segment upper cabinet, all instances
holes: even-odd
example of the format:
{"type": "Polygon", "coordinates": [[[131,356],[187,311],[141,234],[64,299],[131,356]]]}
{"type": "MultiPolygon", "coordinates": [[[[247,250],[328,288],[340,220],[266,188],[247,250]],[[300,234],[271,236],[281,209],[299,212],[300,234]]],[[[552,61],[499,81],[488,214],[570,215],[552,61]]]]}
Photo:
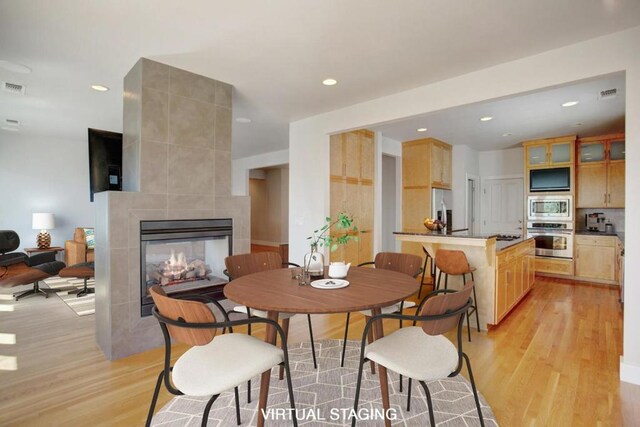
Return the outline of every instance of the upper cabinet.
{"type": "Polygon", "coordinates": [[[374,174],[374,157],[375,153],[374,144],[374,133],[367,130],[360,130],[330,136],[330,173],[333,177],[350,178],[358,180],[373,180],[374,174]]]}
{"type": "Polygon", "coordinates": [[[624,194],[625,184],[625,147],[624,134],[614,134],[595,137],[583,138],[578,141],[577,196],[576,207],[581,208],[624,208],[625,204],[624,194]]]}
{"type": "Polygon", "coordinates": [[[434,139],[430,139],[431,149],[431,169],[430,173],[431,177],[431,184],[433,188],[451,189],[452,177],[452,149],[451,145],[445,143],[434,139]]]}
{"type": "Polygon", "coordinates": [[[550,167],[569,166],[573,164],[573,147],[577,136],[566,136],[564,137],[551,138],[540,140],[528,141],[524,143],[526,164],[527,168],[541,168],[550,167]]]}

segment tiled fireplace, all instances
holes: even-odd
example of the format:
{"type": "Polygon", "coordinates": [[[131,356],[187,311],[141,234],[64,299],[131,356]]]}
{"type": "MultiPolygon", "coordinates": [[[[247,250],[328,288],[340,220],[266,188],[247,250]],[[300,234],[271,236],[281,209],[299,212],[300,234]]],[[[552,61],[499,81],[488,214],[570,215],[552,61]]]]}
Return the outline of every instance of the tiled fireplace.
{"type": "Polygon", "coordinates": [[[225,268],[224,259],[232,253],[232,219],[210,219],[201,220],[141,221],[140,227],[141,291],[141,313],[143,317],[151,314],[153,303],[148,291],[152,286],[159,285],[169,295],[196,292],[207,292],[218,296],[224,284],[228,282],[224,273],[225,268]]]}
{"type": "Polygon", "coordinates": [[[146,292],[148,277],[153,277],[176,292],[203,284],[214,285],[218,278],[223,279],[221,268],[225,254],[249,252],[250,246],[249,197],[231,197],[231,127],[232,87],[228,84],[142,58],[124,78],[123,192],[105,192],[96,194],[96,336],[99,346],[109,359],[116,359],[162,345],[163,339],[157,320],[148,314],[149,308],[146,292]],[[165,239],[145,240],[155,225],[179,224],[177,234],[185,231],[185,225],[206,224],[223,220],[230,221],[233,229],[222,239],[165,239]],[[149,274],[151,264],[157,267],[149,274]]]}

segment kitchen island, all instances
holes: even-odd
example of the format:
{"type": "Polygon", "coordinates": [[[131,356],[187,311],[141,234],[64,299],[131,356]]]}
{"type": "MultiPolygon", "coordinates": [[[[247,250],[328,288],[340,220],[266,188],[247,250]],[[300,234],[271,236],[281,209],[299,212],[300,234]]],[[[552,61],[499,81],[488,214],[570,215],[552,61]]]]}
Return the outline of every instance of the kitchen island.
{"type": "MultiPolygon", "coordinates": [[[[481,329],[485,330],[491,325],[497,325],[517,304],[528,293],[535,279],[535,245],[533,239],[516,239],[508,241],[498,241],[498,235],[476,235],[466,231],[447,234],[417,230],[395,232],[396,239],[404,243],[419,243],[433,258],[438,249],[460,250],[464,252],[471,266],[476,268],[474,275],[476,287],[477,303],[481,329]]],[[[462,277],[449,277],[449,288],[458,289],[462,286],[462,277]]]]}

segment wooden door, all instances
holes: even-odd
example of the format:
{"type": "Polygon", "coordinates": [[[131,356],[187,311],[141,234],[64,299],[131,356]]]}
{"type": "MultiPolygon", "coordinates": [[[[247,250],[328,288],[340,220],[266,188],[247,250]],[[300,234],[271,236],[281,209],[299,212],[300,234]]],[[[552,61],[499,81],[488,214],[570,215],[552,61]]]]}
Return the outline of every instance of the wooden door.
{"type": "Polygon", "coordinates": [[[607,179],[607,206],[611,208],[625,208],[625,161],[612,161],[608,164],[607,179]]]}
{"type": "Polygon", "coordinates": [[[443,147],[442,156],[442,175],[441,182],[443,188],[451,188],[452,182],[452,151],[451,147],[443,147]]]}
{"type": "Polygon", "coordinates": [[[403,229],[408,230],[426,230],[423,224],[425,218],[429,217],[431,214],[431,196],[429,188],[418,188],[406,189],[403,190],[403,229]]]}
{"type": "Polygon", "coordinates": [[[523,234],[524,208],[523,197],[524,186],[522,178],[513,178],[511,179],[491,179],[483,180],[483,188],[481,198],[481,211],[482,217],[481,224],[483,233],[500,233],[523,234]]]}
{"type": "Polygon", "coordinates": [[[331,135],[330,140],[330,175],[335,176],[344,176],[345,170],[344,171],[343,142],[343,137],[342,133],[337,135],[331,135]]]}
{"type": "MultiPolygon", "coordinates": [[[[370,231],[361,231],[358,237],[358,259],[357,264],[374,260],[373,259],[373,233],[370,231]]],[[[352,263],[352,265],[357,265],[355,264],[352,263]]]]}
{"type": "Polygon", "coordinates": [[[431,185],[435,187],[441,187],[442,183],[443,175],[443,167],[444,149],[441,145],[436,143],[432,143],[431,148],[431,185]]]}
{"type": "Polygon", "coordinates": [[[535,282],[536,275],[535,274],[535,255],[533,254],[529,254],[526,256],[528,264],[527,271],[528,276],[527,285],[527,290],[532,288],[535,282]]]}
{"type": "Polygon", "coordinates": [[[614,281],[616,277],[615,272],[616,248],[612,246],[580,245],[576,245],[576,269],[575,273],[577,277],[597,279],[614,281]]]}
{"type": "Polygon", "coordinates": [[[497,273],[496,300],[496,323],[503,317],[506,312],[508,308],[507,303],[507,288],[509,276],[509,272],[508,265],[501,265],[497,273]]]}
{"type": "Polygon", "coordinates": [[[402,155],[402,175],[403,179],[402,183],[403,187],[415,187],[420,186],[425,187],[429,185],[430,178],[428,165],[430,160],[429,142],[425,141],[413,141],[403,144],[402,155]]]}
{"type": "Polygon", "coordinates": [[[374,177],[375,153],[374,134],[371,132],[363,131],[359,134],[361,154],[360,152],[361,165],[360,178],[363,180],[373,181],[374,177]]]}
{"type": "Polygon", "coordinates": [[[577,201],[576,206],[579,208],[591,208],[606,207],[607,197],[607,165],[603,162],[595,163],[584,163],[578,166],[577,181],[578,190],[577,193],[577,201]]]}
{"type": "Polygon", "coordinates": [[[515,264],[511,261],[506,267],[506,278],[507,282],[506,293],[506,304],[507,310],[512,307],[517,297],[516,292],[516,273],[515,264]]]}
{"type": "Polygon", "coordinates": [[[361,162],[361,137],[359,132],[350,132],[342,134],[344,147],[345,176],[349,178],[358,179],[360,178],[361,162]]]}

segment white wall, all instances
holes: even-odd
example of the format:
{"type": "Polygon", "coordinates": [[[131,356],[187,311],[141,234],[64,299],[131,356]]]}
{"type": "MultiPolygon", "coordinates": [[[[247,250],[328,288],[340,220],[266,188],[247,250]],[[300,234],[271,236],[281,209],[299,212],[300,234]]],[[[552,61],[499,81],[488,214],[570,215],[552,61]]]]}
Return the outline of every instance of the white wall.
{"type": "Polygon", "coordinates": [[[231,187],[232,195],[237,196],[245,196],[249,195],[248,184],[249,174],[251,169],[256,169],[281,165],[285,165],[289,163],[289,150],[281,150],[254,156],[232,160],[232,180],[231,187]]]}
{"type": "Polygon", "coordinates": [[[452,209],[453,217],[452,229],[456,229],[465,228],[466,222],[465,216],[466,208],[466,196],[467,176],[479,176],[479,159],[478,152],[470,147],[465,145],[455,145],[452,151],[452,190],[453,204],[452,209]]]}
{"type": "Polygon", "coordinates": [[[524,149],[520,147],[510,149],[478,152],[479,165],[479,169],[481,177],[520,177],[524,176],[524,149]]]}
{"type": "Polygon", "coordinates": [[[74,228],[78,226],[94,226],[94,205],[89,200],[89,174],[88,141],[57,140],[48,138],[28,138],[18,133],[0,132],[0,229],[14,230],[19,234],[22,248],[36,246],[36,236],[39,230],[31,230],[31,220],[33,212],[49,212],[55,215],[56,228],[50,231],[52,238],[52,246],[64,246],[64,242],[73,238],[74,228]]]}
{"type": "Polygon", "coordinates": [[[398,231],[397,225],[396,206],[397,195],[396,174],[396,157],[387,155],[383,155],[381,164],[382,168],[382,186],[380,198],[382,202],[381,223],[382,232],[381,241],[381,251],[390,251],[392,252],[396,250],[396,240],[393,234],[394,231],[398,231]]]}
{"type": "MultiPolygon", "coordinates": [[[[290,128],[290,254],[293,259],[301,258],[308,249],[305,239],[329,212],[329,134],[361,128],[444,109],[550,87],[620,71],[626,71],[626,110],[627,160],[629,164],[640,165],[640,58],[637,47],[640,36],[640,26],[628,30],[542,53],[392,95],[372,100],[291,123],[290,128]]],[[[640,310],[624,310],[624,360],[621,364],[621,378],[640,384],[640,334],[635,333],[640,322],[640,310]]],[[[625,289],[625,306],[630,307],[640,306],[640,263],[627,262],[627,285],[625,289]]],[[[627,234],[626,259],[640,259],[640,221],[629,221],[624,225],[627,234]]],[[[640,218],[640,194],[629,184],[626,191],[627,218],[640,218]]],[[[626,168],[627,183],[640,182],[640,168],[626,168]]]]}

